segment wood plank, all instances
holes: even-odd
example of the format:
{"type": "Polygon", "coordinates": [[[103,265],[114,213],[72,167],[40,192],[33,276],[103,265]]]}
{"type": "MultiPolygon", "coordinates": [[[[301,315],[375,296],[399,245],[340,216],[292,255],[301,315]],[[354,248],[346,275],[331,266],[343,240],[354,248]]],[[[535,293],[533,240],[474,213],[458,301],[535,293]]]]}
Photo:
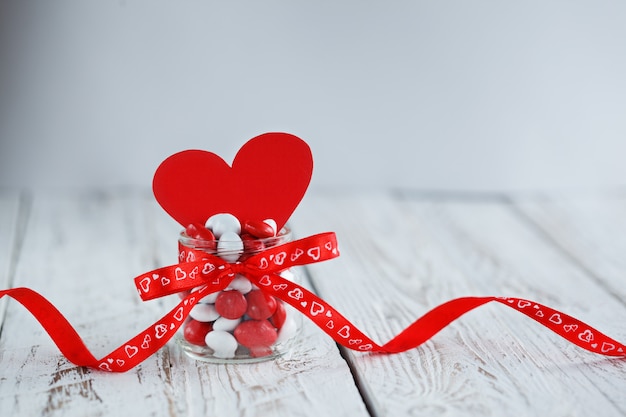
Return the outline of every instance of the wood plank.
{"type": "MultiPolygon", "coordinates": [[[[295,220],[306,234],[330,230],[337,232],[341,254],[339,259],[309,267],[315,287],[323,297],[379,343],[385,342],[431,308],[452,298],[471,295],[506,295],[530,298],[577,316],[620,340],[626,340],[626,329],[623,324],[614,322],[612,317],[626,317],[626,309],[533,227],[531,227],[502,201],[474,200],[463,201],[395,200],[386,193],[354,194],[318,190],[296,214],[295,220]]],[[[498,305],[489,305],[467,314],[421,347],[398,355],[373,355],[347,352],[375,415],[381,416],[470,414],[475,415],[625,415],[626,401],[623,397],[626,363],[592,356],[517,313],[498,305]]]]}
{"type": "MultiPolygon", "coordinates": [[[[93,415],[176,416],[199,415],[368,415],[345,361],[334,344],[308,323],[304,326],[301,341],[292,354],[274,361],[251,365],[214,365],[188,360],[172,342],[138,367],[124,374],[110,374],[76,367],[65,360],[39,326],[18,303],[10,302],[0,341],[0,415],[53,415],[74,416],[93,415]]],[[[133,277],[153,268],[176,262],[176,243],[179,227],[158,207],[149,193],[96,193],[41,195],[35,197],[21,256],[16,269],[15,285],[29,286],[47,296],[74,325],[96,356],[104,355],[155,321],[176,302],[176,298],[141,303],[132,284],[133,277]]]]}
{"type": "Polygon", "coordinates": [[[563,194],[540,194],[517,196],[512,199],[517,208],[548,235],[574,259],[590,272],[594,279],[618,300],[626,300],[626,273],[626,257],[623,252],[626,245],[626,194],[622,191],[599,191],[563,194]]]}

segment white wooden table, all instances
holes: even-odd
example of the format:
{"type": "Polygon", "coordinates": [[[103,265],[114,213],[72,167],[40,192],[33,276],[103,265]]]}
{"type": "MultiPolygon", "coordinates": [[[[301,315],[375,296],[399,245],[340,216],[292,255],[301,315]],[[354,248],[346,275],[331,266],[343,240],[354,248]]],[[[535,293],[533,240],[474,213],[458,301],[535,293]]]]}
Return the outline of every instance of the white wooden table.
{"type": "MultiPolygon", "coordinates": [[[[192,362],[172,342],[128,374],[111,374],[77,367],[65,360],[37,323],[17,301],[0,299],[0,416],[337,416],[504,415],[527,416],[626,416],[626,359],[608,359],[582,350],[518,313],[493,303],[465,315],[417,349],[395,355],[371,355],[340,350],[332,340],[307,320],[300,343],[292,353],[275,361],[249,365],[218,365],[192,362]]],[[[624,343],[626,335],[626,190],[560,195],[457,195],[396,192],[354,192],[342,190],[310,190],[290,221],[298,238],[324,231],[336,231],[342,255],[337,259],[306,268],[314,290],[377,341],[385,342],[431,308],[452,298],[471,295],[505,295],[531,299],[571,314],[624,343]]],[[[131,278],[151,269],[175,263],[178,226],[155,202],[149,190],[109,190],[28,194],[0,189],[0,287],[29,286],[46,296],[65,314],[97,357],[103,356],[159,318],[173,303],[166,299],[141,303],[131,278]]]]}

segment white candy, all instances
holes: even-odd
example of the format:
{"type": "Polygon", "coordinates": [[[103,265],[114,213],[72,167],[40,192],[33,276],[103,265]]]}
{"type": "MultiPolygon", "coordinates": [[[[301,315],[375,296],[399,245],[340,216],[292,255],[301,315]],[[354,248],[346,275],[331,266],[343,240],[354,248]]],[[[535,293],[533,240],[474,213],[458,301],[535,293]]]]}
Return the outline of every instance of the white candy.
{"type": "Polygon", "coordinates": [[[226,232],[222,234],[218,241],[217,248],[217,255],[226,261],[226,262],[233,263],[237,261],[242,253],[243,253],[244,245],[242,240],[238,234],[233,232],[226,232]]]}
{"type": "Polygon", "coordinates": [[[291,271],[288,268],[287,270],[281,271],[279,275],[283,278],[290,281],[295,281],[295,274],[291,271]]]}
{"type": "Polygon", "coordinates": [[[275,220],[273,219],[266,219],[262,221],[272,227],[274,236],[276,236],[277,232],[277,224],[275,220]]]}
{"type": "Polygon", "coordinates": [[[246,278],[242,275],[238,275],[231,282],[227,288],[227,290],[236,290],[242,293],[242,294],[246,294],[252,290],[252,283],[246,278]]]}
{"type": "Polygon", "coordinates": [[[214,305],[210,304],[196,304],[191,310],[189,314],[192,318],[198,321],[203,322],[208,322],[213,321],[220,317],[215,309],[214,305]]]}
{"type": "Polygon", "coordinates": [[[214,351],[213,356],[220,358],[234,358],[238,343],[233,335],[225,331],[217,330],[213,330],[206,335],[205,342],[209,348],[210,348],[214,351]]]}
{"type": "MultiPolygon", "coordinates": [[[[199,303],[209,304],[213,304],[215,301],[220,292],[221,291],[217,291],[217,292],[212,293],[205,296],[199,300],[199,303]]],[[[195,292],[202,288],[201,286],[192,289],[191,292],[195,292]]]]}
{"type": "Polygon", "coordinates": [[[217,291],[206,296],[199,300],[199,303],[210,304],[214,304],[217,297],[221,291],[217,291]]]}
{"type": "Polygon", "coordinates": [[[233,215],[229,213],[221,213],[213,215],[209,218],[205,224],[206,227],[211,230],[215,237],[218,239],[223,235],[228,232],[232,232],[238,235],[241,233],[241,225],[238,219],[233,215]]]}
{"type": "Polygon", "coordinates": [[[290,339],[297,332],[298,326],[295,320],[292,316],[288,316],[282,326],[278,333],[278,337],[275,343],[279,343],[290,339]]]}
{"type": "Polygon", "coordinates": [[[214,322],[212,327],[214,331],[223,331],[232,332],[237,326],[241,322],[241,318],[233,319],[228,319],[224,317],[220,317],[214,322]]]}

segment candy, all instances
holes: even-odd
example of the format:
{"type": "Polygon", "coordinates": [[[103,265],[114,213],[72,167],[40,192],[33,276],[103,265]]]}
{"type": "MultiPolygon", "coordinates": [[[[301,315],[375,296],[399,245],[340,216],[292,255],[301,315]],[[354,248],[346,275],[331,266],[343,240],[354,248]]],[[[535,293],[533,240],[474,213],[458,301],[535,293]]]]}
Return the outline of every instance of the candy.
{"type": "Polygon", "coordinates": [[[244,251],[248,254],[254,254],[260,252],[265,249],[264,242],[260,240],[249,234],[242,234],[241,237],[244,247],[244,251]]]}
{"type": "Polygon", "coordinates": [[[247,305],[246,315],[255,320],[261,320],[270,318],[274,313],[276,311],[277,305],[276,299],[270,295],[265,295],[261,290],[255,290],[250,292],[246,295],[247,305]]]}
{"type": "Polygon", "coordinates": [[[290,270],[284,270],[279,274],[281,277],[293,282],[294,280],[295,282],[295,274],[290,270]]]}
{"type": "Polygon", "coordinates": [[[211,304],[215,303],[215,301],[220,293],[220,291],[218,291],[207,295],[199,300],[199,303],[211,304]]]}
{"type": "Polygon", "coordinates": [[[228,319],[224,317],[219,317],[213,324],[213,330],[219,330],[232,332],[239,324],[242,320],[241,318],[235,319],[228,319]]]}
{"type": "Polygon", "coordinates": [[[185,323],[184,327],[183,336],[189,343],[200,346],[206,346],[205,339],[206,335],[213,330],[211,323],[197,321],[197,320],[190,319],[185,323]]]}
{"type": "MultiPolygon", "coordinates": [[[[219,294],[219,291],[208,294],[199,300],[199,303],[208,304],[212,304],[216,301],[215,300],[219,294]]],[[[191,291],[191,292],[195,292],[204,287],[202,286],[197,286],[199,287],[194,287],[191,291]]]]}
{"type": "Polygon", "coordinates": [[[207,229],[211,229],[213,233],[218,239],[226,233],[229,232],[239,235],[241,232],[241,225],[238,219],[233,215],[229,213],[220,213],[212,216],[207,220],[205,225],[207,229]]]}
{"type": "Polygon", "coordinates": [[[267,238],[275,236],[276,225],[271,225],[264,221],[249,220],[242,224],[242,233],[247,233],[254,237],[259,238],[267,238]]]}
{"type": "Polygon", "coordinates": [[[250,356],[257,358],[262,357],[268,356],[272,354],[272,348],[269,346],[257,346],[249,348],[250,356]]]}
{"type": "Polygon", "coordinates": [[[240,323],[234,331],[234,335],[237,341],[242,345],[250,349],[252,349],[271,346],[276,340],[278,336],[275,328],[266,320],[247,320],[240,323]]]}
{"type": "Polygon", "coordinates": [[[241,317],[246,313],[247,307],[247,302],[244,295],[237,291],[222,291],[215,300],[215,309],[219,315],[228,319],[237,319],[241,317]]]}
{"type": "Polygon", "coordinates": [[[273,230],[273,232],[272,236],[276,236],[278,232],[277,228],[277,224],[275,220],[271,219],[266,219],[262,221],[271,226],[273,230]]]}
{"type": "MultiPolygon", "coordinates": [[[[273,296],[265,293],[250,281],[245,275],[237,274],[226,289],[206,295],[200,299],[198,304],[191,309],[190,318],[183,327],[183,338],[191,345],[206,346],[212,350],[214,357],[226,359],[235,358],[242,354],[257,358],[272,355],[274,342],[287,340],[298,331],[298,324],[288,312],[284,303],[273,296]]],[[[209,248],[208,253],[215,254],[230,263],[242,262],[248,257],[265,250],[266,246],[275,246],[271,238],[277,234],[277,226],[275,220],[267,219],[262,221],[252,220],[240,223],[236,217],[228,213],[220,213],[210,217],[205,225],[194,223],[187,226],[184,233],[199,242],[210,241],[214,247],[195,245],[199,249],[209,248]]],[[[287,280],[294,280],[296,276],[287,268],[279,274],[287,280]]],[[[203,288],[202,283],[198,285],[192,292],[203,288]]]]}
{"type": "Polygon", "coordinates": [[[192,223],[186,227],[185,232],[188,237],[195,239],[199,239],[209,241],[215,241],[215,237],[213,233],[208,229],[204,226],[198,223],[192,223]]]}
{"type": "Polygon", "coordinates": [[[227,262],[232,263],[236,262],[240,256],[243,252],[244,246],[242,241],[239,235],[233,232],[225,232],[220,236],[217,246],[217,255],[219,256],[227,262]]]}
{"type": "Polygon", "coordinates": [[[279,330],[282,328],[285,321],[287,317],[287,312],[284,303],[279,301],[276,306],[276,310],[275,311],[270,318],[270,322],[279,330]]]}
{"type": "Polygon", "coordinates": [[[282,326],[279,331],[276,343],[279,343],[288,340],[295,335],[298,329],[298,325],[296,321],[295,321],[293,317],[287,317],[287,318],[282,326]]]}
{"type": "Polygon", "coordinates": [[[248,279],[242,275],[238,274],[231,282],[227,288],[227,290],[236,290],[243,294],[246,294],[251,291],[252,287],[252,283],[248,279]]]}
{"type": "Polygon", "coordinates": [[[216,320],[219,316],[214,305],[210,304],[196,304],[191,310],[189,314],[192,318],[198,321],[204,322],[208,322],[216,320]]]}
{"type": "Polygon", "coordinates": [[[205,341],[206,345],[214,351],[213,355],[218,358],[234,358],[236,350],[238,346],[237,341],[231,333],[219,330],[215,330],[206,334],[205,341]]]}

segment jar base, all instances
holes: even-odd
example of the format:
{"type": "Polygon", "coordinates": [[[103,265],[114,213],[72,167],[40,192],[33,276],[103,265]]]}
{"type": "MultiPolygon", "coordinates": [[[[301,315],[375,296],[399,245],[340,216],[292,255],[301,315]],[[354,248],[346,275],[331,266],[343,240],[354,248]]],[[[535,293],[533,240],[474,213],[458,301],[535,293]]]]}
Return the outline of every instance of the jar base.
{"type": "Polygon", "coordinates": [[[245,348],[239,347],[234,357],[228,358],[222,358],[214,356],[212,350],[206,347],[192,345],[181,337],[176,337],[175,340],[177,345],[188,357],[198,361],[217,364],[248,364],[268,361],[276,359],[284,355],[292,349],[295,341],[290,339],[272,347],[272,351],[267,355],[257,357],[251,356],[245,348]]]}
{"type": "Polygon", "coordinates": [[[279,352],[268,355],[261,357],[254,357],[248,356],[244,357],[224,358],[219,358],[214,356],[210,354],[193,352],[192,350],[187,349],[183,348],[183,352],[190,358],[199,361],[208,363],[219,364],[249,364],[263,362],[275,359],[279,357],[283,354],[279,352]]]}

